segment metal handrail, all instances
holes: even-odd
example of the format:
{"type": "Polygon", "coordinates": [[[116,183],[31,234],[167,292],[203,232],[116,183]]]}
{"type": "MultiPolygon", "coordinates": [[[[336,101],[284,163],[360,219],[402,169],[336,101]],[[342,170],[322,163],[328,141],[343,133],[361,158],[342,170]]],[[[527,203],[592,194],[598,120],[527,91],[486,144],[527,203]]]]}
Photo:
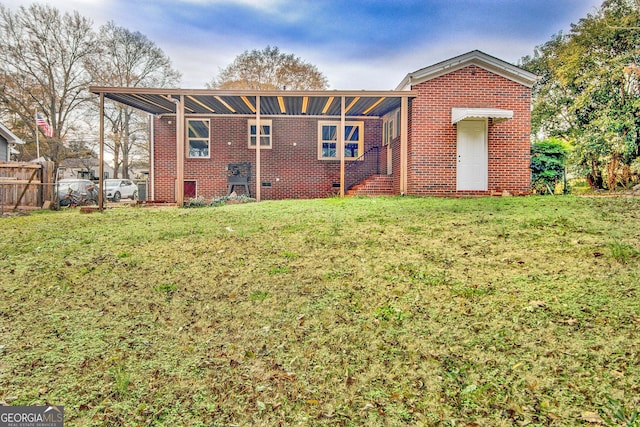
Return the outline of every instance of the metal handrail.
{"type": "Polygon", "coordinates": [[[372,175],[380,173],[379,154],[380,146],[375,146],[370,148],[357,158],[351,161],[345,165],[345,189],[349,189],[354,185],[372,175]]]}

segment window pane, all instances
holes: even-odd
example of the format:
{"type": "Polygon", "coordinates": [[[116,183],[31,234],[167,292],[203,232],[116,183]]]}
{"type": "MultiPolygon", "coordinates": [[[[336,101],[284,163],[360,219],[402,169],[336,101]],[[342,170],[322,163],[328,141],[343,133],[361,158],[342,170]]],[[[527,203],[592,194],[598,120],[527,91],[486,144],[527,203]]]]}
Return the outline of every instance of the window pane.
{"type": "MultiPolygon", "coordinates": [[[[269,125],[261,125],[261,134],[262,136],[269,135],[271,134],[270,130],[271,126],[269,125]]],[[[250,125],[250,134],[253,136],[257,135],[256,134],[256,125],[250,125]]]]}
{"type": "Polygon", "coordinates": [[[337,154],[336,147],[336,143],[335,143],[326,142],[322,144],[322,157],[335,158],[337,154]]]}
{"type": "Polygon", "coordinates": [[[384,122],[383,127],[383,143],[387,143],[389,142],[388,135],[388,122],[384,122]]]}
{"type": "Polygon", "coordinates": [[[325,141],[337,141],[337,126],[333,125],[323,125],[322,128],[322,140],[325,141]]]}
{"type": "Polygon", "coordinates": [[[359,126],[356,126],[348,125],[346,126],[345,127],[345,141],[358,141],[359,139],[359,126]]]}
{"type": "Polygon", "coordinates": [[[358,151],[359,144],[355,143],[348,143],[346,144],[345,145],[345,157],[348,158],[356,158],[359,156],[358,151]]]}
{"type": "Polygon", "coordinates": [[[189,157],[209,157],[209,148],[208,141],[196,140],[189,140],[189,157]]]}
{"type": "Polygon", "coordinates": [[[209,128],[207,120],[188,120],[188,138],[209,138],[209,128]]]}

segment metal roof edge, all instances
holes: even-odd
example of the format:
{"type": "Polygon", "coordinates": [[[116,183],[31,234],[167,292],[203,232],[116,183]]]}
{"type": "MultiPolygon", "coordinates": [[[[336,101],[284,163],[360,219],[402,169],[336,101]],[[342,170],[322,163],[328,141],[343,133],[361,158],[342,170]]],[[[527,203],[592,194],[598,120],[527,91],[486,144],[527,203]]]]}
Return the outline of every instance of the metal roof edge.
{"type": "Polygon", "coordinates": [[[320,91],[316,90],[306,91],[280,90],[234,90],[200,89],[164,88],[121,87],[96,86],[90,86],[89,91],[94,94],[107,93],[112,93],[156,95],[166,95],[170,96],[191,95],[232,96],[281,96],[285,97],[298,96],[322,97],[331,96],[346,96],[389,97],[417,96],[417,93],[409,91],[377,90],[324,90],[320,91]]]}

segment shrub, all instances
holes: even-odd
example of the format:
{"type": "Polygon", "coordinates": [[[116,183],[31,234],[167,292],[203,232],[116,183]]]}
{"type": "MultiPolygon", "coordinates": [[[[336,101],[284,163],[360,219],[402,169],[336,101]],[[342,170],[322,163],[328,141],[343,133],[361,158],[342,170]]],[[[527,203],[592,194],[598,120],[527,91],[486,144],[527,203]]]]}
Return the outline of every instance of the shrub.
{"type": "Polygon", "coordinates": [[[542,193],[551,192],[564,176],[566,159],[568,151],[563,142],[555,138],[551,138],[534,143],[531,148],[532,188],[538,192],[542,193]]]}
{"type": "Polygon", "coordinates": [[[184,204],[184,208],[191,208],[202,207],[207,205],[205,201],[204,197],[201,196],[193,198],[189,198],[184,204]]]}

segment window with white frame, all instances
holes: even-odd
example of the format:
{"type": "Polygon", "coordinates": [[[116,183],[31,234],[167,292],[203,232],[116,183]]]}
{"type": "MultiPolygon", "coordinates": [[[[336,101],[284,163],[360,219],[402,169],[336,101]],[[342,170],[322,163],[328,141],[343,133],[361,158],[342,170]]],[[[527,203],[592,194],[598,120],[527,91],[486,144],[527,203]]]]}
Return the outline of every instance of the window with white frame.
{"type": "Polygon", "coordinates": [[[395,138],[399,136],[399,124],[400,110],[398,109],[383,118],[383,145],[387,145],[392,142],[395,138]]]}
{"type": "MultiPolygon", "coordinates": [[[[260,120],[260,149],[272,149],[272,120],[260,120]]],[[[253,119],[248,121],[249,148],[256,149],[256,141],[257,131],[256,120],[253,119]]]]}
{"type": "Polygon", "coordinates": [[[189,158],[210,158],[210,131],[209,133],[210,124],[208,119],[187,119],[186,123],[187,125],[188,155],[189,158]]]}
{"type": "MultiPolygon", "coordinates": [[[[318,158],[321,160],[335,160],[339,159],[338,152],[338,131],[340,128],[340,122],[334,121],[320,121],[318,125],[318,158]]],[[[350,121],[345,123],[344,140],[345,141],[344,154],[345,160],[355,160],[363,154],[364,140],[364,122],[352,122],[350,121]]]]}

